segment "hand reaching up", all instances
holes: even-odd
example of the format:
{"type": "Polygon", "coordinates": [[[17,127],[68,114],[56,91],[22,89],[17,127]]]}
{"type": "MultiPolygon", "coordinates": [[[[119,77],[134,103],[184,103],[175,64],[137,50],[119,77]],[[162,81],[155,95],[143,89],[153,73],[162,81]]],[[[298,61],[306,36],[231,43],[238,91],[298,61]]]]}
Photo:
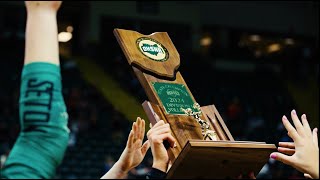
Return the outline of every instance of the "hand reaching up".
{"type": "Polygon", "coordinates": [[[285,116],[283,116],[282,121],[284,125],[288,132],[289,137],[293,139],[294,142],[279,142],[278,152],[271,153],[270,157],[289,165],[304,173],[306,177],[317,179],[319,178],[319,153],[317,132],[317,128],[314,128],[312,132],[305,114],[301,115],[302,123],[300,121],[297,115],[295,109],[291,113],[291,117],[293,121],[295,127],[293,127],[285,116]]]}

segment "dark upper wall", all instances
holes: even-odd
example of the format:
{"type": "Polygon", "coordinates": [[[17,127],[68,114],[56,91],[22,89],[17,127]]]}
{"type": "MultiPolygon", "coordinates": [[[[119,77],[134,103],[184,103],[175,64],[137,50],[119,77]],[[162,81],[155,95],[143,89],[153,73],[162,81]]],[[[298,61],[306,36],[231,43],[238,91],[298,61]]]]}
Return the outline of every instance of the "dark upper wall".
{"type": "MultiPolygon", "coordinates": [[[[158,14],[142,14],[137,11],[137,1],[92,1],[86,2],[87,10],[79,9],[82,15],[81,24],[84,30],[81,34],[82,39],[82,43],[95,41],[99,41],[100,37],[100,16],[111,16],[133,18],[156,21],[178,22],[190,25],[195,32],[199,32],[200,27],[204,24],[219,25],[217,26],[245,29],[254,29],[258,31],[267,31],[281,33],[286,33],[291,32],[298,35],[302,35],[312,37],[319,39],[319,3],[310,1],[295,1],[291,2],[287,1],[274,1],[270,2],[264,1],[200,1],[159,1],[159,10],[158,14]]],[[[84,2],[64,2],[65,6],[69,7],[64,9],[70,12],[73,8],[76,9],[84,2]]],[[[5,8],[9,5],[18,6],[24,6],[23,2],[1,1],[0,8],[5,8]]],[[[195,49],[198,46],[200,34],[194,33],[192,38],[195,49]]],[[[0,24],[3,15],[0,11],[0,24]]]]}

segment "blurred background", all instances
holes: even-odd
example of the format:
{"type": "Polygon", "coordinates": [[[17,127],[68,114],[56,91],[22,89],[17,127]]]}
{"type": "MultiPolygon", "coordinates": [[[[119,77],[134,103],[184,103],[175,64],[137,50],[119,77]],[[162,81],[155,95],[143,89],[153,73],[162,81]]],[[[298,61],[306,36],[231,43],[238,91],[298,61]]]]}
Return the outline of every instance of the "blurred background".
{"type": "MultiPolygon", "coordinates": [[[[63,81],[63,93],[69,115],[70,141],[64,160],[57,170],[56,178],[75,179],[99,178],[107,172],[120,155],[125,146],[132,122],[139,116],[147,118],[140,104],[147,99],[145,93],[122,52],[113,34],[113,28],[134,30],[146,35],[156,32],[167,32],[180,54],[181,64],[179,69],[196,100],[201,106],[214,104],[236,140],[260,141],[278,145],[278,141],[291,141],[280,120],[283,115],[290,116],[291,109],[296,109],[298,114],[306,113],[312,128],[319,126],[319,2],[311,1],[183,1],[72,1],[64,2],[58,13],[58,20],[61,66],[63,81]]],[[[19,133],[18,103],[21,71],[23,65],[26,17],[26,12],[23,1],[0,1],[0,52],[1,56],[0,67],[0,148],[1,164],[3,164],[19,133]]],[[[303,178],[303,174],[290,167],[270,159],[257,176],[262,179],[289,178],[287,179],[303,178]]],[[[152,162],[151,152],[149,151],[143,163],[129,173],[128,178],[136,179],[143,178],[150,169],[152,162]]]]}

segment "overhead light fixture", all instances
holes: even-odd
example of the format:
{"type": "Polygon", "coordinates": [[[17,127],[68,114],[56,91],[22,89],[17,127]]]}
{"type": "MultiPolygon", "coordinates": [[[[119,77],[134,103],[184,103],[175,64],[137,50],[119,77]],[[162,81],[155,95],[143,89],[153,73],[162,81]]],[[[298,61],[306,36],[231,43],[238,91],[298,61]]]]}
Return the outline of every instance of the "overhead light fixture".
{"type": "Polygon", "coordinates": [[[292,38],[285,38],[285,40],[284,41],[286,45],[294,45],[295,42],[294,41],[292,38]]]}
{"type": "Polygon", "coordinates": [[[58,38],[59,42],[67,42],[72,39],[72,33],[68,32],[61,32],[58,34],[58,38]]]}
{"type": "Polygon", "coordinates": [[[261,40],[261,37],[258,35],[250,35],[249,38],[249,40],[253,42],[257,42],[261,40]]]}
{"type": "Polygon", "coordinates": [[[281,48],[280,44],[276,43],[272,43],[274,44],[269,45],[267,49],[268,52],[271,53],[275,52],[280,50],[281,48]]]}
{"type": "Polygon", "coordinates": [[[72,26],[68,26],[66,29],[68,33],[69,32],[72,33],[73,31],[73,27],[72,26]]]}
{"type": "Polygon", "coordinates": [[[201,46],[210,46],[212,43],[212,38],[207,36],[208,37],[205,37],[201,38],[200,43],[201,46]]]}

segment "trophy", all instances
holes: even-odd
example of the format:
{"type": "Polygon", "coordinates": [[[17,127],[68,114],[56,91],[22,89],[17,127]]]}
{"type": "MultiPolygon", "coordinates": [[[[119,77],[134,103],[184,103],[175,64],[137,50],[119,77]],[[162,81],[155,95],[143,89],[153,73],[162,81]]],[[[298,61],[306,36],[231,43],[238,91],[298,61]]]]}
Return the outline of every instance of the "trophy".
{"type": "MultiPolygon", "coordinates": [[[[175,148],[168,147],[167,149],[170,160],[173,163],[168,167],[166,178],[177,178],[188,179],[193,178],[207,179],[219,178],[233,178],[253,171],[256,175],[268,161],[270,153],[276,150],[275,144],[266,144],[265,142],[243,141],[235,141],[219,113],[214,105],[200,106],[193,96],[178,68],[180,64],[180,59],[179,54],[169,36],[166,32],[157,32],[150,35],[145,35],[135,31],[120,29],[114,29],[114,34],[128,62],[132,67],[139,81],[144,89],[148,99],[142,103],[143,108],[146,113],[149,120],[153,125],[160,119],[169,124],[177,145],[175,148]],[[155,118],[157,114],[160,118],[155,118]]],[[[203,77],[205,83],[205,77],[203,77]]]]}
{"type": "Polygon", "coordinates": [[[202,120],[200,117],[201,113],[200,105],[197,103],[196,102],[193,106],[194,108],[198,110],[199,111],[192,111],[192,109],[190,108],[186,108],[188,109],[181,108],[185,113],[185,114],[189,116],[193,116],[198,123],[199,123],[202,130],[203,140],[207,140],[207,139],[216,141],[217,140],[218,140],[216,132],[213,130],[208,129],[210,128],[210,127],[209,123],[205,120],[202,120]]]}

